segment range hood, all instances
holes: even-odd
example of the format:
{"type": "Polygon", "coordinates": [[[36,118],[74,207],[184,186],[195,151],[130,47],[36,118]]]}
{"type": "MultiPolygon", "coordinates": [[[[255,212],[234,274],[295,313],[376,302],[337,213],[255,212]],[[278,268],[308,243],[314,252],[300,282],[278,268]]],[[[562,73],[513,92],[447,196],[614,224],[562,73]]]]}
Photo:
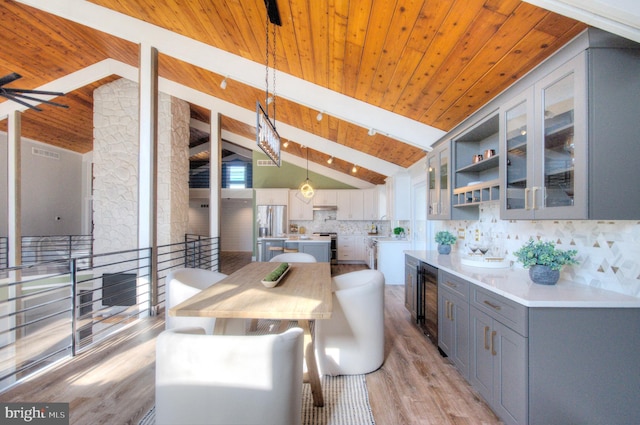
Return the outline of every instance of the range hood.
{"type": "Polygon", "coordinates": [[[335,205],[314,205],[313,208],[314,211],[333,211],[337,210],[337,206],[335,205]]]}

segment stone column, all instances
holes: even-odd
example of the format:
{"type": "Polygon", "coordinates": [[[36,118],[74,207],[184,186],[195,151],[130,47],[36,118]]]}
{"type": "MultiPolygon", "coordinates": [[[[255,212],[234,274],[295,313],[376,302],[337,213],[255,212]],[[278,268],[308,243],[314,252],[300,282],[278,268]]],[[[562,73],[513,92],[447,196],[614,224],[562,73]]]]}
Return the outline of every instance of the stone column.
{"type": "MultiPolygon", "coordinates": [[[[94,252],[97,254],[138,248],[137,236],[138,232],[138,130],[138,88],[136,83],[124,78],[102,86],[94,91],[93,213],[94,231],[94,252]]],[[[182,241],[187,230],[188,220],[189,125],[190,117],[188,103],[160,92],[158,104],[158,235],[158,244],[163,245],[182,241]]]]}

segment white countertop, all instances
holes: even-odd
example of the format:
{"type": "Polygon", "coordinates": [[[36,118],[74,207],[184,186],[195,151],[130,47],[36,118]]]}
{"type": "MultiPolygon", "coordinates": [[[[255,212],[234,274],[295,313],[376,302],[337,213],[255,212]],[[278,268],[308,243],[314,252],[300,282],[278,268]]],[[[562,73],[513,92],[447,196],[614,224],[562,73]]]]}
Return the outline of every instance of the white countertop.
{"type": "Polygon", "coordinates": [[[315,243],[331,243],[331,237],[327,236],[310,236],[306,237],[299,235],[287,235],[289,236],[273,237],[262,237],[257,239],[258,241],[267,240],[280,240],[288,242],[294,242],[315,243]]]}
{"type": "Polygon", "coordinates": [[[561,279],[556,285],[542,285],[533,283],[529,278],[528,270],[519,267],[501,268],[485,268],[462,265],[458,254],[440,255],[435,251],[424,251],[406,250],[406,254],[471,282],[481,287],[528,307],[616,308],[640,308],[640,298],[615,292],[574,283],[568,280],[561,279]]]}

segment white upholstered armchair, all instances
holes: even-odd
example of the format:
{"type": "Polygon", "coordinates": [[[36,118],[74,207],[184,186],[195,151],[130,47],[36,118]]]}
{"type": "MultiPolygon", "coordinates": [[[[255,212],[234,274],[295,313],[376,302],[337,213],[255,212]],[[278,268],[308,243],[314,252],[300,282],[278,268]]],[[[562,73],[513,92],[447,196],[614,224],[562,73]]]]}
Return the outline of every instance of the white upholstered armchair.
{"type": "Polygon", "coordinates": [[[290,253],[285,253],[277,255],[270,259],[270,262],[293,262],[306,263],[317,262],[316,258],[311,254],[296,252],[290,253]]]}
{"type": "Polygon", "coordinates": [[[315,320],[315,343],[320,372],[325,375],[348,375],[369,373],[379,368],[384,360],[384,275],[378,270],[361,270],[336,276],[332,279],[333,291],[333,311],[331,319],[315,320]]]}
{"type": "Polygon", "coordinates": [[[227,425],[274,424],[301,424],[301,416],[303,365],[303,331],[299,328],[292,328],[280,334],[248,336],[206,335],[201,328],[183,328],[164,331],[158,336],[156,350],[156,424],[223,424],[227,425]]]}
{"type": "MultiPolygon", "coordinates": [[[[192,268],[182,268],[171,271],[166,277],[165,282],[165,329],[172,329],[184,327],[199,327],[204,328],[207,334],[212,334],[215,324],[215,318],[197,317],[178,317],[169,315],[169,310],[184,301],[223,279],[228,275],[204,269],[192,268]]],[[[224,333],[233,334],[244,334],[244,320],[227,320],[228,324],[224,333]]]]}

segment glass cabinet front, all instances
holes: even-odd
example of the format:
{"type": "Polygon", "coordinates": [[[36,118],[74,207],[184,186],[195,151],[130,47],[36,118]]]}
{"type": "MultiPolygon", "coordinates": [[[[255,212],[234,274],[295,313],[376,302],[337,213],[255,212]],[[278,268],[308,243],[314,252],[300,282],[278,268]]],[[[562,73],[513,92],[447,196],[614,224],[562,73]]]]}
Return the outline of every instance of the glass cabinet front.
{"type": "Polygon", "coordinates": [[[431,218],[448,218],[449,214],[450,195],[448,182],[449,180],[449,147],[447,145],[430,153],[427,158],[428,201],[428,216],[431,218]]]}
{"type": "Polygon", "coordinates": [[[575,158],[574,153],[575,146],[574,141],[574,74],[572,73],[542,90],[543,95],[544,115],[543,123],[544,135],[544,182],[544,208],[572,206],[574,202],[574,188],[575,184],[574,175],[575,158]]]}
{"type": "Polygon", "coordinates": [[[527,147],[528,121],[527,98],[514,106],[506,110],[505,114],[506,148],[506,153],[507,157],[506,162],[506,209],[511,210],[520,210],[528,208],[527,191],[527,147]]]}

